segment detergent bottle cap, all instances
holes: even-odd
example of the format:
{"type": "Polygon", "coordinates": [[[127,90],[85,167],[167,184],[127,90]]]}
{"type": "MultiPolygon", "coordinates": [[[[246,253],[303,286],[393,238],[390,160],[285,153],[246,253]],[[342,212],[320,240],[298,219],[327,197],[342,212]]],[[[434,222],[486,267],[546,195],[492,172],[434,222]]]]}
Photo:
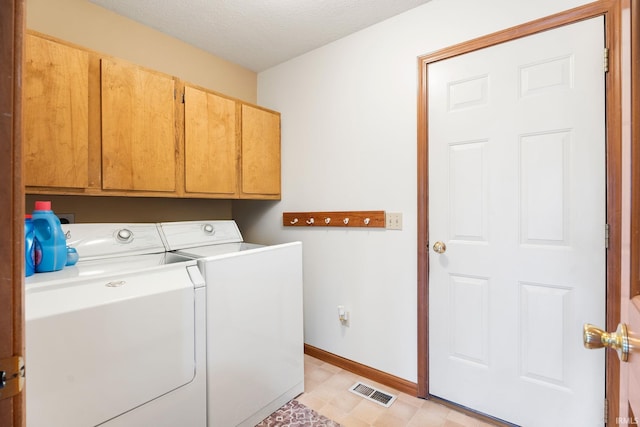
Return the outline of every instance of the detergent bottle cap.
{"type": "Polygon", "coordinates": [[[35,204],[35,210],[51,210],[51,201],[36,201],[35,204]]]}

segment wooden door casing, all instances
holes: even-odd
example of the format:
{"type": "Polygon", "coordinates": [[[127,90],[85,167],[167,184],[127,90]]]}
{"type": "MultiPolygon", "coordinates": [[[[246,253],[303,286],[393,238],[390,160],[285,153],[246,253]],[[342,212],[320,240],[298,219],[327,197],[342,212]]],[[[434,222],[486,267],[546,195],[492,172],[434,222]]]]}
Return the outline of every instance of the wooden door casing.
{"type": "MultiPolygon", "coordinates": [[[[629,205],[623,205],[624,232],[629,234],[623,240],[622,292],[621,299],[621,322],[628,325],[630,338],[640,339],[640,145],[640,124],[638,120],[640,112],[640,79],[638,75],[640,71],[640,5],[638,0],[623,0],[622,5],[622,43],[627,52],[625,56],[628,60],[623,61],[623,90],[631,95],[622,106],[623,116],[623,141],[625,162],[623,167],[628,167],[629,181],[625,180],[625,202],[629,205]],[[628,216],[624,215],[629,208],[628,216]],[[630,185],[626,187],[628,181],[630,185]]],[[[620,401],[618,410],[621,417],[615,421],[619,425],[637,425],[640,421],[640,359],[640,355],[637,349],[630,354],[628,363],[620,363],[620,401]]]]}
{"type": "MultiPolygon", "coordinates": [[[[0,203],[0,220],[3,225],[0,229],[0,256],[3,261],[0,264],[0,340],[0,358],[7,358],[17,355],[24,355],[24,316],[23,311],[24,281],[23,277],[24,267],[24,188],[22,184],[22,147],[21,86],[23,65],[24,7],[24,0],[0,0],[0,108],[3,113],[0,117],[0,203]]],[[[0,400],[0,425],[8,427],[20,427],[25,426],[24,391],[14,397],[0,400]]]]}

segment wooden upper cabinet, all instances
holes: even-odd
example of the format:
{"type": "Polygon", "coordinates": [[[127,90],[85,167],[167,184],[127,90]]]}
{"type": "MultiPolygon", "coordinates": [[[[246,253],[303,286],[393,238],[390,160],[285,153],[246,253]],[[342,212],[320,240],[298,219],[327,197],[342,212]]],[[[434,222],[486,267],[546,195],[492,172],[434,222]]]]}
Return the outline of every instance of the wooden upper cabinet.
{"type": "Polygon", "coordinates": [[[30,34],[25,34],[25,65],[23,86],[24,142],[24,181],[26,186],[56,187],[65,188],[84,188],[88,186],[89,130],[88,126],[89,110],[89,57],[87,52],[30,34]]]}
{"type": "Polygon", "coordinates": [[[280,119],[279,113],[248,105],[243,103],[242,107],[241,158],[241,198],[254,198],[279,199],[281,190],[280,119]]]}
{"type": "Polygon", "coordinates": [[[217,194],[227,197],[236,196],[238,191],[237,180],[238,147],[236,101],[190,86],[185,86],[185,97],[184,101],[185,117],[185,191],[191,193],[198,193],[217,194]]]}
{"type": "Polygon", "coordinates": [[[25,35],[25,67],[23,84],[24,144],[24,183],[31,194],[85,194],[98,195],[265,199],[279,199],[281,194],[280,114],[182,81],[174,77],[67,43],[39,33],[31,32],[25,35]],[[176,90],[185,87],[184,98],[176,99],[176,90]]]}
{"type": "Polygon", "coordinates": [[[123,190],[172,192],[176,191],[176,164],[177,148],[175,130],[175,82],[172,77],[145,69],[123,61],[103,58],[101,62],[102,106],[102,188],[108,190],[123,190]]]}

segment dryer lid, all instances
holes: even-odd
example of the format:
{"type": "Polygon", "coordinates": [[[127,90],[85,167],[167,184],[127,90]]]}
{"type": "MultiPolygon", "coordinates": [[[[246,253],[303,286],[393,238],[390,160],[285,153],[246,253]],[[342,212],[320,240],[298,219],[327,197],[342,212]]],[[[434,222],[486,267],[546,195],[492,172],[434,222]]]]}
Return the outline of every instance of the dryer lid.
{"type": "Polygon", "coordinates": [[[203,220],[201,221],[188,221],[161,223],[160,227],[165,240],[165,244],[168,250],[174,250],[231,243],[242,243],[243,239],[235,221],[231,220],[203,220]]]}

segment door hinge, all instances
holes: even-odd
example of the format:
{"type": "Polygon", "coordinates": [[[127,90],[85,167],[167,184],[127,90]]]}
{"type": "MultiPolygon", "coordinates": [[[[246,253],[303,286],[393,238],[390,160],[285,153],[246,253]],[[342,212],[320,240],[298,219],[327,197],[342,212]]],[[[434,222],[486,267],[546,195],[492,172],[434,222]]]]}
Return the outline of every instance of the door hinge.
{"type": "Polygon", "coordinates": [[[604,399],[604,423],[606,424],[608,420],[608,400],[606,399],[604,399]]]}
{"type": "Polygon", "coordinates": [[[14,356],[10,358],[0,359],[0,399],[9,398],[19,394],[23,390],[25,374],[25,370],[24,361],[22,356],[14,356]]]}
{"type": "Polygon", "coordinates": [[[603,60],[603,65],[604,73],[607,73],[609,70],[609,49],[607,48],[604,49],[603,60]]]}
{"type": "Polygon", "coordinates": [[[185,93],[183,90],[182,97],[182,102],[184,105],[185,101],[185,93]]]}
{"type": "Polygon", "coordinates": [[[609,234],[609,224],[605,224],[605,249],[608,249],[609,247],[609,239],[610,241],[609,234]]]}

